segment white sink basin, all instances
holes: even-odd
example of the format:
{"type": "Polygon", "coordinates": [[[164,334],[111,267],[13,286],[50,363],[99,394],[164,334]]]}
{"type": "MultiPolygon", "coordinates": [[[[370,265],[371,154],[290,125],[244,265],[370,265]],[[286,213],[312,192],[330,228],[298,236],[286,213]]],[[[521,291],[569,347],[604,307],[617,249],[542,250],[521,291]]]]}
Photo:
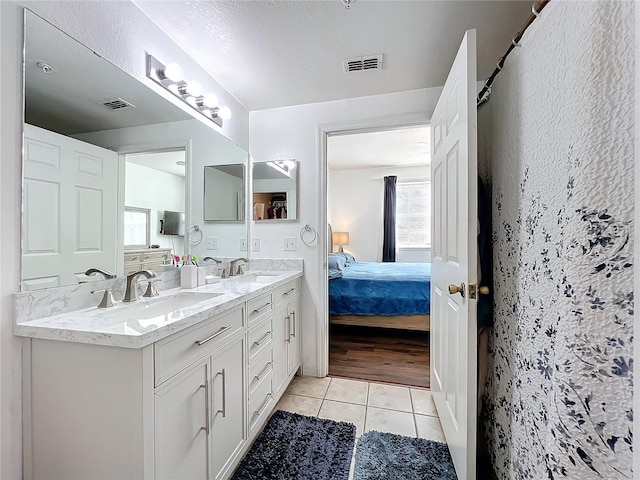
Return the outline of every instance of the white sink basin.
{"type": "Polygon", "coordinates": [[[233,278],[238,281],[250,282],[261,283],[267,283],[272,281],[273,277],[280,275],[279,273],[247,273],[233,278]]]}
{"type": "Polygon", "coordinates": [[[139,320],[149,319],[165,315],[184,308],[190,307],[199,303],[210,300],[225,293],[221,292],[181,292],[176,294],[167,296],[163,296],[141,300],[137,302],[129,304],[119,304],[117,308],[101,310],[100,314],[116,319],[139,320]]]}

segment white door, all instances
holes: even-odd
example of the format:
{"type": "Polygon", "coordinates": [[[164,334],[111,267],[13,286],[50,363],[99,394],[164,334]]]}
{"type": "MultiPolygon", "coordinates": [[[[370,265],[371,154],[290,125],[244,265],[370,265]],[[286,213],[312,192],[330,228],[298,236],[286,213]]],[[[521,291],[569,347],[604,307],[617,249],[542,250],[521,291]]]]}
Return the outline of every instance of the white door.
{"type": "Polygon", "coordinates": [[[101,268],[116,272],[116,242],[118,237],[117,220],[117,177],[118,155],[114,152],[25,123],[24,137],[23,240],[22,276],[24,290],[72,284],[89,279],[82,274],[90,267],[101,268]],[[74,212],[73,216],[62,212],[74,212]]]}
{"type": "Polygon", "coordinates": [[[155,392],[155,478],[159,480],[183,479],[188,480],[208,480],[209,476],[208,457],[210,432],[207,423],[210,415],[208,411],[209,371],[208,359],[180,374],[155,392]]]}
{"type": "Polygon", "coordinates": [[[289,375],[299,368],[301,357],[301,324],[299,312],[300,312],[300,299],[290,302],[287,308],[288,312],[289,330],[289,340],[287,356],[288,366],[287,370],[289,375]]]}
{"type": "Polygon", "coordinates": [[[433,248],[431,291],[431,390],[459,479],[472,480],[476,478],[476,433],[477,387],[476,373],[477,357],[477,294],[471,291],[477,282],[477,148],[476,65],[476,31],[470,29],[465,35],[450,72],[432,118],[432,201],[434,218],[432,230],[433,248]]]}
{"type": "Polygon", "coordinates": [[[244,389],[245,375],[244,377],[245,353],[244,335],[233,341],[212,355],[211,401],[212,455],[213,479],[219,480],[229,475],[228,468],[235,455],[243,445],[246,438],[245,432],[244,407],[245,402],[244,389]]]}

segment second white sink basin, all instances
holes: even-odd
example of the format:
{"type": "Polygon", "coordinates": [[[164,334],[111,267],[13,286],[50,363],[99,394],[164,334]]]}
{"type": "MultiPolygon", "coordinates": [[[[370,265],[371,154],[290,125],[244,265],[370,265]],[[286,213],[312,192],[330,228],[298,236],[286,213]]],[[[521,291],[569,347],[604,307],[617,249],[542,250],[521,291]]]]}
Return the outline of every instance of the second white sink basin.
{"type": "Polygon", "coordinates": [[[116,319],[125,319],[136,320],[149,319],[168,314],[178,310],[192,306],[202,302],[207,301],[224,294],[223,292],[181,292],[173,295],[163,296],[141,300],[141,301],[129,304],[119,304],[115,309],[103,309],[100,314],[116,319]]]}
{"type": "Polygon", "coordinates": [[[236,277],[231,277],[237,281],[253,282],[260,283],[266,283],[272,281],[274,277],[280,275],[277,273],[245,273],[247,274],[240,275],[236,277]]]}

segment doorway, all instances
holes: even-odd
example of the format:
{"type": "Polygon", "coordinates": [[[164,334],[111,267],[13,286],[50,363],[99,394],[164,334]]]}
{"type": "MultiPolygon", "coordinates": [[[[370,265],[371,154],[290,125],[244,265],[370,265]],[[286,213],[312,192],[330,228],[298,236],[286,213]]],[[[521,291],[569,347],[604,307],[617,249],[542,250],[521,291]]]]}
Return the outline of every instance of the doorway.
{"type": "Polygon", "coordinates": [[[430,204],[429,176],[430,144],[430,127],[424,124],[359,130],[346,130],[334,132],[327,137],[327,218],[333,233],[328,239],[329,269],[327,322],[329,339],[328,374],[333,376],[429,388],[429,318],[430,204]],[[382,262],[383,224],[384,177],[396,176],[396,204],[393,214],[395,222],[396,257],[393,262],[382,262]]]}

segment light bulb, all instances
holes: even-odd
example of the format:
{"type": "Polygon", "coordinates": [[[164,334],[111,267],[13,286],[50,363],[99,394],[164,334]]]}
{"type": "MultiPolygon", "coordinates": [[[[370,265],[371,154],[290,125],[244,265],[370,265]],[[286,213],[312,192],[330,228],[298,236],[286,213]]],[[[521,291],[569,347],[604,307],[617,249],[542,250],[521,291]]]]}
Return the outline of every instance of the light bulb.
{"type": "Polygon", "coordinates": [[[202,95],[202,91],[203,89],[201,83],[197,81],[189,81],[186,86],[187,92],[188,94],[193,96],[194,97],[198,97],[202,95]]]}
{"type": "Polygon", "coordinates": [[[218,110],[218,117],[225,120],[231,118],[231,110],[227,107],[220,107],[218,110]]]}
{"type": "Polygon", "coordinates": [[[209,92],[204,95],[204,101],[203,99],[204,105],[205,105],[211,108],[212,108],[216,107],[218,103],[218,99],[216,95],[212,93],[209,92]]]}
{"type": "Polygon", "coordinates": [[[183,73],[181,67],[176,63],[170,63],[165,67],[164,72],[164,76],[170,80],[174,82],[180,82],[183,78],[183,73]]]}
{"type": "Polygon", "coordinates": [[[191,96],[186,99],[187,103],[194,107],[197,107],[197,97],[196,97],[191,96]]]}

